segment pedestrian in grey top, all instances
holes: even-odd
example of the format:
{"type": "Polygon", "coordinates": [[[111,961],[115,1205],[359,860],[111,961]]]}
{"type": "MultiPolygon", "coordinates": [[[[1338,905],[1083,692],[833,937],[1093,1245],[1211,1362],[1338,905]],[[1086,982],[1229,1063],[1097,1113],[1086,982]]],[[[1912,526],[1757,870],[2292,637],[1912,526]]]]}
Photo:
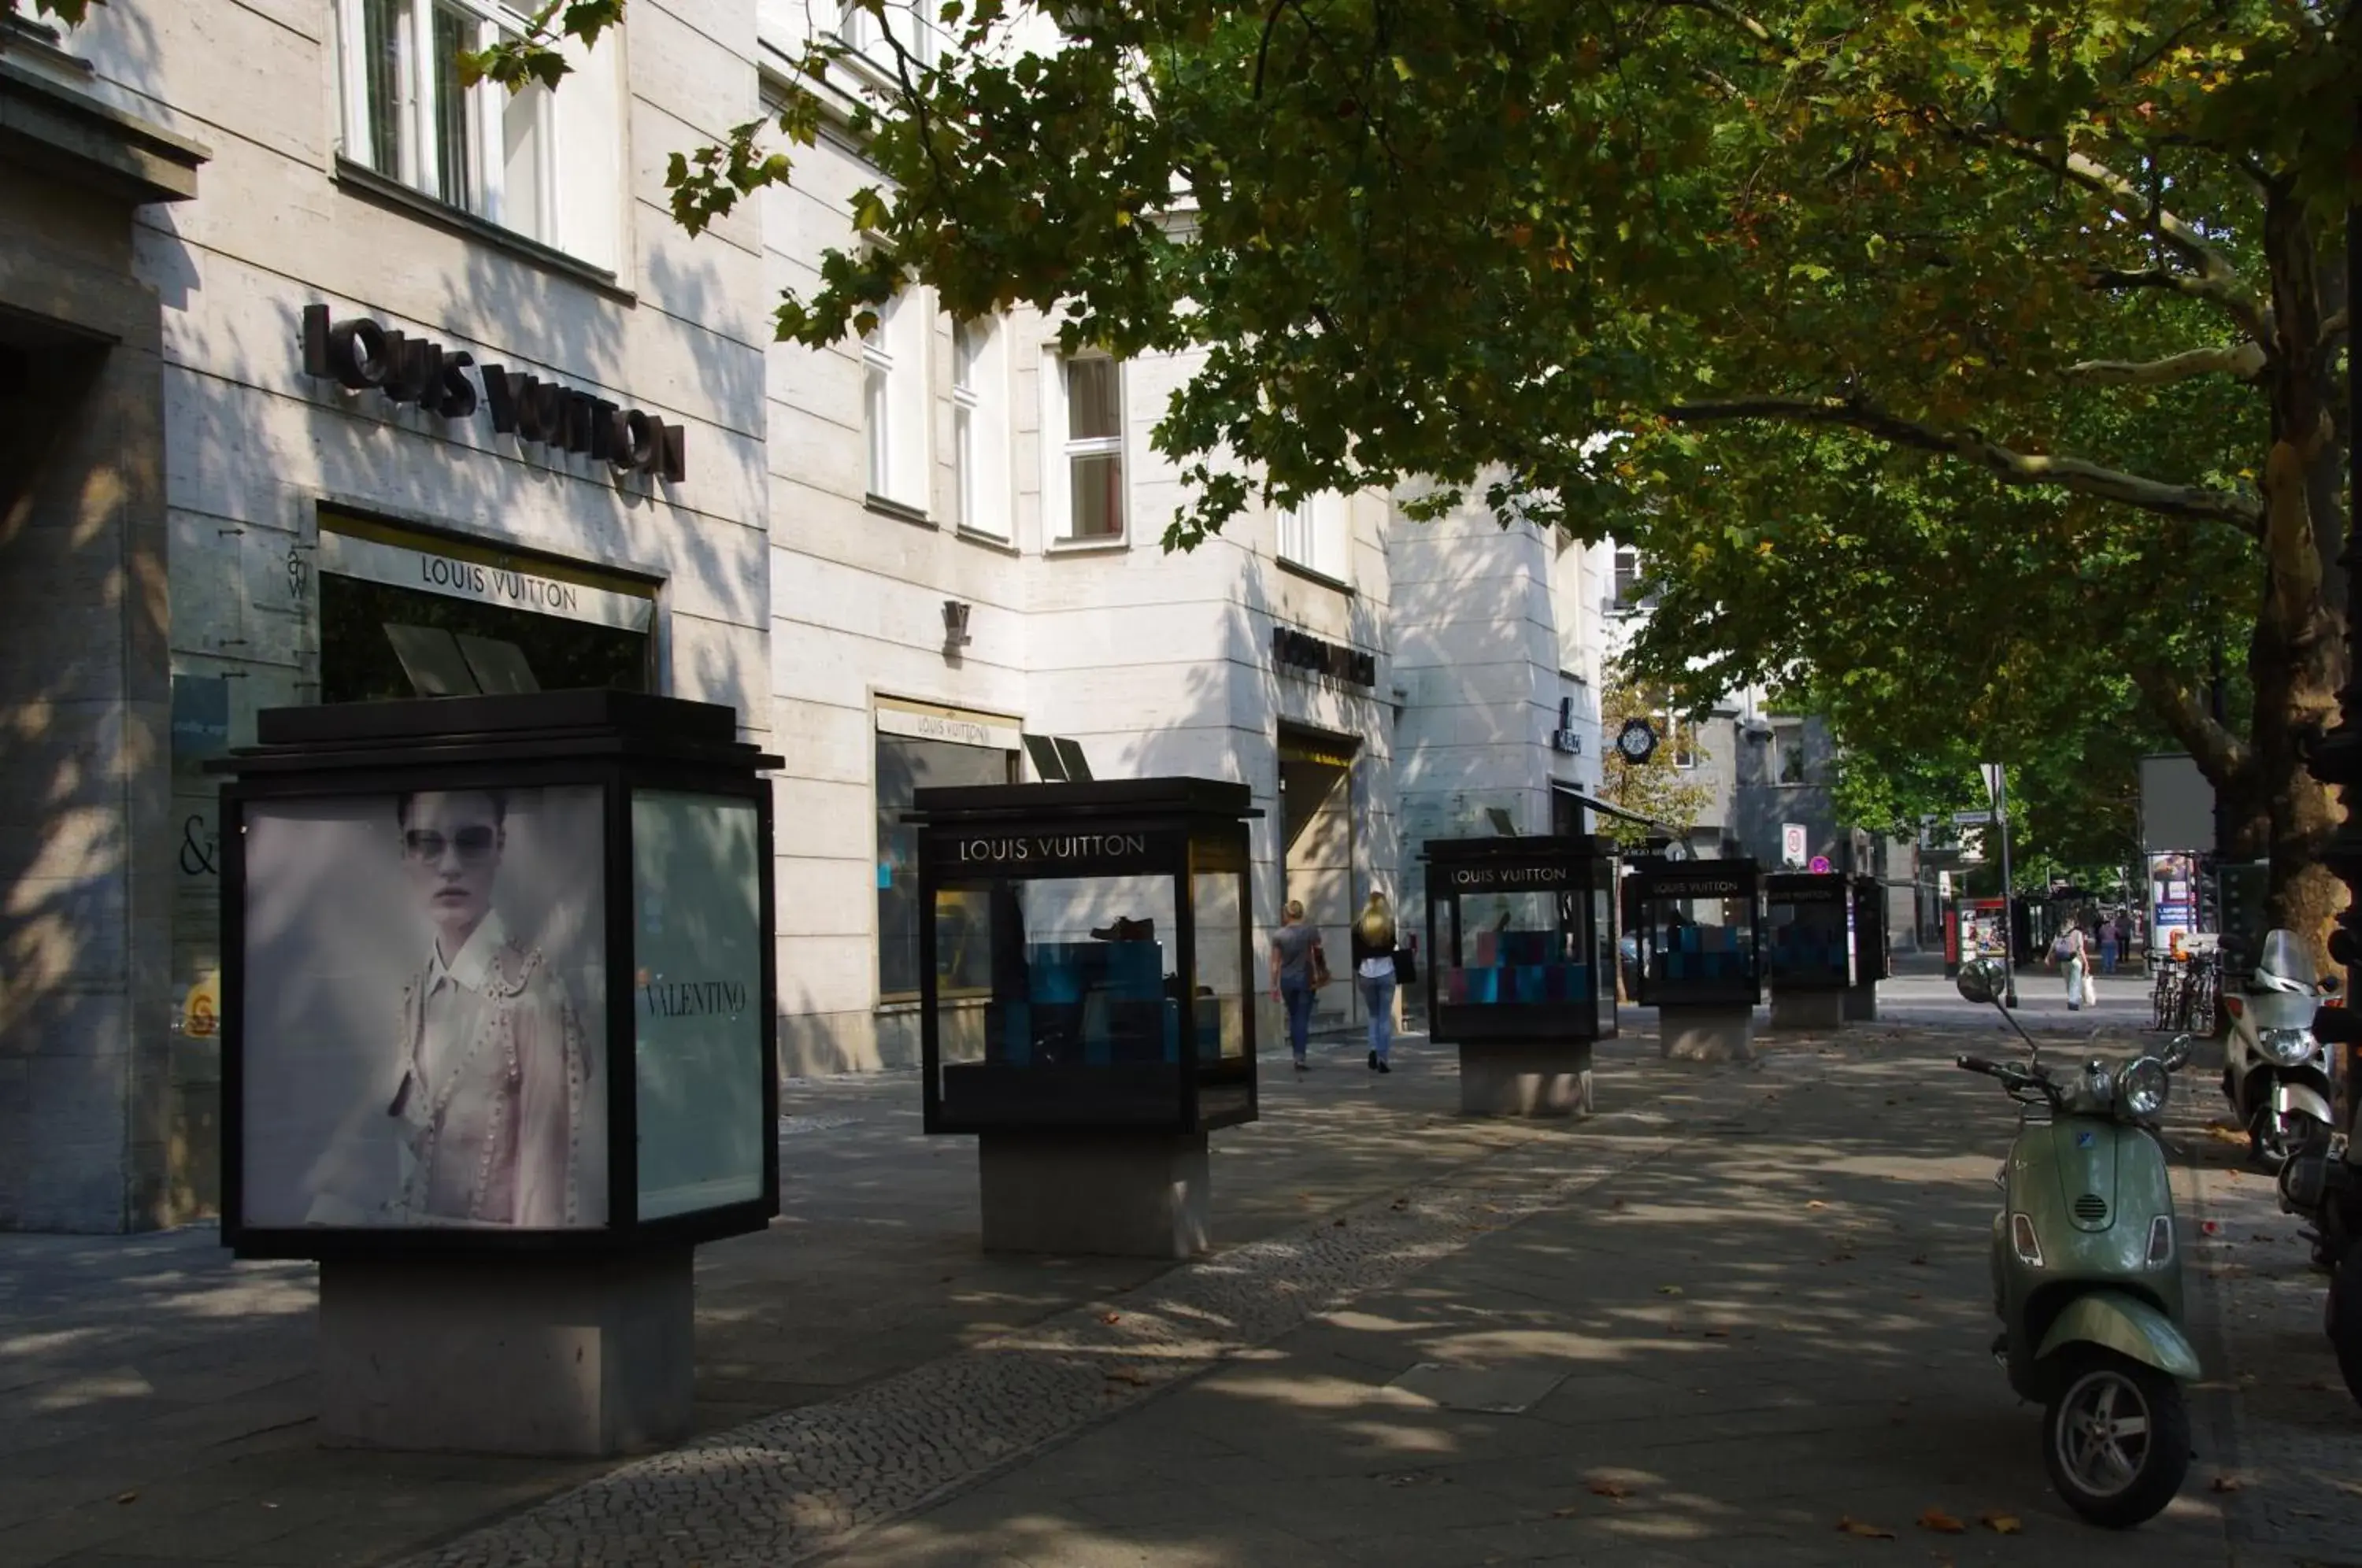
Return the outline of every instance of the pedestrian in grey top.
{"type": "Polygon", "coordinates": [[[1321,951],[1319,929],[1305,923],[1305,909],[1300,900],[1288,900],[1284,911],[1285,924],[1271,936],[1270,965],[1273,998],[1285,1006],[1289,1043],[1297,1071],[1308,1070],[1307,1051],[1313,998],[1315,957],[1321,951]]]}

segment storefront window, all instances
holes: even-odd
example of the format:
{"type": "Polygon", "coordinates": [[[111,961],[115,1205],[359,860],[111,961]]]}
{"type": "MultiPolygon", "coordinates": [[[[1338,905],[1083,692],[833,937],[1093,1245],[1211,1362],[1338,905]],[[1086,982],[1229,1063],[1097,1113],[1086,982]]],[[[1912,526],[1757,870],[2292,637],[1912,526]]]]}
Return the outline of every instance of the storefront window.
{"type": "Polygon", "coordinates": [[[336,702],[525,690],[600,688],[646,691],[649,687],[649,640],[646,634],[480,603],[323,573],[320,580],[322,701],[336,702]]]}
{"type": "MultiPolygon", "coordinates": [[[[879,989],[883,1000],[915,999],[920,989],[916,828],[901,820],[913,807],[915,790],[923,787],[1015,783],[1015,754],[1007,750],[881,733],[877,738],[877,876],[879,989]]],[[[946,890],[939,900],[937,937],[942,994],[947,997],[977,997],[990,993],[994,911],[987,890],[946,890]]]]}

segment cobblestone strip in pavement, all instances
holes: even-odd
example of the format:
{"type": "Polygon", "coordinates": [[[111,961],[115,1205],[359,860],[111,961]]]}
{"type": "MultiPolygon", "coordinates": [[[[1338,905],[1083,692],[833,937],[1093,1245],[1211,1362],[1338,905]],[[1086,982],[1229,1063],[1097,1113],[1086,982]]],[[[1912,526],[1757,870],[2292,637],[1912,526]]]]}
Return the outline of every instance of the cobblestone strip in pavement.
{"type": "Polygon", "coordinates": [[[2170,1131],[2193,1169],[2199,1235],[2193,1238],[2189,1263],[2216,1302],[2215,1319],[2236,1384],[2214,1388],[2232,1463],[2215,1485],[2231,1493],[2227,1516],[2237,1561],[2244,1565],[2288,1564],[2294,1568],[2362,1568],[2362,1410],[2348,1396],[2322,1329],[2326,1277],[2312,1267],[2296,1220],[2279,1211],[2274,1179],[2243,1165],[2244,1142],[2209,1127],[2233,1120],[2209,1073],[2188,1073],[2191,1101],[2170,1131]]]}
{"type": "Polygon", "coordinates": [[[411,1568],[523,1568],[523,1564],[758,1565],[768,1568],[843,1546],[852,1535],[973,1484],[1050,1443],[1287,1331],[1348,1298],[1391,1286],[1481,1237],[1575,1198],[1585,1188],[1714,1130],[1718,1121],[1819,1075],[1837,1050],[1808,1046],[1767,1056],[1753,1068],[1678,1082],[1649,1110],[1597,1116],[1568,1138],[1522,1145],[1463,1171],[1454,1181],[1362,1207],[1297,1233],[1242,1246],[1161,1275],[1150,1285],[878,1383],[842,1401],[789,1410],[625,1465],[520,1514],[411,1560],[411,1568]]]}

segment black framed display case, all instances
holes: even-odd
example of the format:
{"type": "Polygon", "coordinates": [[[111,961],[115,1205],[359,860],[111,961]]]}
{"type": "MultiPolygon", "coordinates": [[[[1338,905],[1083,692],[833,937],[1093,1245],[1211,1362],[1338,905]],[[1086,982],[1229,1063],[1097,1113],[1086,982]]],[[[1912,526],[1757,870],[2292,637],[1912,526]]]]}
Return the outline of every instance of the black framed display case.
{"type": "Polygon", "coordinates": [[[588,1254],[685,1246],[764,1228],[778,1209],[771,789],[759,771],[779,764],[740,740],[730,707],[604,690],[348,704],[263,712],[255,745],[222,761],[223,922],[224,1239],[240,1256],[337,1259],[588,1254]]]}
{"type": "Polygon", "coordinates": [[[1253,1121],[1258,1114],[1249,821],[1259,816],[1245,784],[1183,777],[1129,780],[922,788],[907,820],[919,825],[920,964],[925,1131],[933,1133],[1130,1132],[1190,1134],[1253,1121]]]}
{"type": "Polygon", "coordinates": [[[1871,986],[1890,976],[1887,907],[1884,888],[1875,876],[1859,875],[1853,878],[1854,907],[1853,915],[1856,985],[1871,986]]]}
{"type": "Polygon", "coordinates": [[[1759,863],[1749,858],[1684,860],[1652,858],[1641,862],[1625,878],[1627,918],[1636,944],[1637,1003],[1651,1007],[1753,1006],[1760,999],[1762,923],[1759,863]]]}
{"type": "Polygon", "coordinates": [[[1613,1038],[1617,1032],[1615,939],[1612,912],[1617,865],[1612,841],[1592,835],[1429,840],[1423,848],[1427,869],[1427,995],[1431,1039],[1441,1043],[1541,1043],[1613,1038]]]}
{"type": "Polygon", "coordinates": [[[1764,880],[1765,927],[1764,973],[1774,991],[1843,991],[1853,987],[1857,971],[1853,922],[1855,905],[1852,878],[1844,873],[1786,872],[1771,874],[1764,880]]]}

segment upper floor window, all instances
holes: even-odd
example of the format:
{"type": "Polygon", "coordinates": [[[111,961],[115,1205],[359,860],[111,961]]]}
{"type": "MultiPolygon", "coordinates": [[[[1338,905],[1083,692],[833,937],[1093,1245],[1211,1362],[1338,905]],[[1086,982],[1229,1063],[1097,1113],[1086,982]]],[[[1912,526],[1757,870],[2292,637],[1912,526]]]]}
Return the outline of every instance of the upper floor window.
{"type": "Polygon", "coordinates": [[[846,0],[841,6],[836,36],[866,62],[891,76],[907,55],[911,70],[933,63],[940,57],[943,42],[939,27],[931,17],[936,6],[911,0],[886,0],[875,9],[855,0],[846,0]]]}
{"type": "Polygon", "coordinates": [[[997,320],[959,321],[954,326],[952,407],[956,519],[959,527],[1003,540],[1010,534],[1010,427],[1005,331],[997,320]]]}
{"type": "Polygon", "coordinates": [[[929,403],[925,353],[932,315],[919,290],[907,290],[877,308],[877,324],[863,339],[864,414],[867,458],[866,487],[870,496],[922,513],[928,509],[927,414],[929,403]]]}
{"type": "Polygon", "coordinates": [[[1278,515],[1278,556],[1283,559],[1339,581],[1351,580],[1352,516],[1348,497],[1324,492],[1309,498],[1278,515]]]}
{"type": "Polygon", "coordinates": [[[1613,605],[1621,609],[1638,608],[1642,604],[1642,574],[1638,549],[1628,547],[1617,547],[1613,553],[1613,605]]]}
{"type": "Polygon", "coordinates": [[[1045,359],[1043,504],[1049,539],[1059,544],[1120,542],[1126,535],[1127,493],[1124,476],[1121,364],[1101,353],[1063,357],[1052,352],[1045,359]]]}
{"type": "Polygon", "coordinates": [[[562,96],[536,85],[513,94],[491,82],[462,86],[458,58],[515,34],[523,24],[511,7],[484,0],[337,0],[344,157],[450,206],[602,266],[613,265],[613,230],[620,220],[618,106],[610,50],[577,70],[562,96]]]}
{"type": "Polygon", "coordinates": [[[1773,781],[1783,784],[1801,784],[1806,782],[1804,725],[1795,723],[1780,723],[1773,726],[1769,743],[1770,752],[1767,770],[1773,781]]]}

